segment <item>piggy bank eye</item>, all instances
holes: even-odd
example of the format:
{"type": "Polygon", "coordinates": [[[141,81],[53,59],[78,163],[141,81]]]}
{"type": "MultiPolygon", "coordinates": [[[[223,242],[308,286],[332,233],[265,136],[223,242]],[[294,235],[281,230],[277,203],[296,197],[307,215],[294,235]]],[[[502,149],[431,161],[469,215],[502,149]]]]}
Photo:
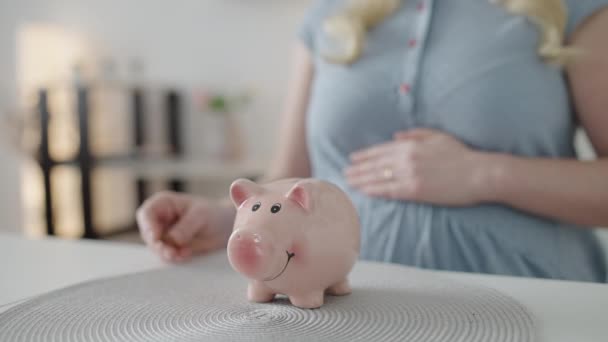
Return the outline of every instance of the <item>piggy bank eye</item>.
{"type": "Polygon", "coordinates": [[[256,211],[261,207],[261,203],[259,202],[258,202],[254,204],[252,208],[253,213],[254,212],[256,211]]]}
{"type": "Polygon", "coordinates": [[[277,204],[279,203],[275,204],[271,207],[271,211],[273,214],[278,213],[281,209],[281,204],[277,204]]]}

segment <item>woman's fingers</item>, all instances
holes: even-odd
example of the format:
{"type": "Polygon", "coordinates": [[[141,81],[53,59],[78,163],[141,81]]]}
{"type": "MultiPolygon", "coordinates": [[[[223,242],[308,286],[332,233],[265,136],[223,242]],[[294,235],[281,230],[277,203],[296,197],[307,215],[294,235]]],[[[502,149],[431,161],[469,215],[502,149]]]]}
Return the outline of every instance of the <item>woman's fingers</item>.
{"type": "Polygon", "coordinates": [[[188,261],[195,255],[199,255],[211,252],[219,249],[222,247],[222,243],[216,238],[204,236],[205,237],[196,237],[186,245],[176,250],[169,261],[176,262],[184,262],[188,261]]]}
{"type": "Polygon", "coordinates": [[[355,187],[360,187],[366,185],[393,180],[397,171],[394,166],[394,163],[389,155],[384,157],[378,158],[357,164],[350,167],[345,170],[345,175],[349,184],[355,187]]]}
{"type": "Polygon", "coordinates": [[[158,219],[157,219],[152,211],[147,208],[143,207],[137,212],[136,218],[138,225],[142,238],[146,243],[151,244],[155,241],[159,240],[162,234],[163,230],[158,219]]]}
{"type": "Polygon", "coordinates": [[[355,152],[350,155],[351,162],[356,163],[375,158],[384,155],[394,147],[394,142],[382,143],[384,144],[375,145],[369,148],[363,149],[355,152]]]}
{"type": "Polygon", "coordinates": [[[161,192],[154,195],[144,202],[144,204],[137,210],[136,219],[143,238],[152,241],[161,239],[168,227],[174,223],[178,219],[179,215],[183,210],[184,204],[178,194],[167,192],[161,192]]]}
{"type": "Polygon", "coordinates": [[[431,130],[417,130],[417,132],[396,133],[395,137],[408,137],[403,140],[395,141],[358,152],[353,159],[353,163],[350,167],[346,168],[344,173],[348,183],[362,192],[370,196],[391,199],[404,199],[409,197],[409,191],[414,165],[413,154],[420,149],[420,141],[406,141],[410,139],[419,139],[436,133],[431,130]]]}
{"type": "Polygon", "coordinates": [[[147,245],[151,248],[151,249],[165,261],[170,262],[174,262],[177,254],[177,250],[174,247],[167,245],[162,242],[158,240],[157,240],[147,245]]]}
{"type": "Polygon", "coordinates": [[[344,172],[347,177],[357,177],[363,175],[368,174],[375,171],[379,169],[380,163],[381,158],[376,158],[361,162],[355,163],[345,169],[344,172]]]}
{"type": "Polygon", "coordinates": [[[423,139],[436,134],[443,134],[440,132],[432,129],[424,128],[417,128],[413,129],[404,131],[400,131],[394,134],[394,139],[398,140],[419,139],[423,139]]]}
{"type": "Polygon", "coordinates": [[[177,261],[181,262],[189,260],[192,256],[193,255],[191,247],[187,246],[185,246],[177,251],[177,257],[176,255],[177,261]]]}
{"type": "Polygon", "coordinates": [[[371,173],[367,173],[356,176],[347,176],[347,180],[350,185],[354,187],[359,187],[367,185],[376,183],[380,181],[380,177],[370,172],[371,173]]]}
{"type": "Polygon", "coordinates": [[[166,239],[178,246],[183,246],[188,245],[196,234],[200,231],[202,226],[204,226],[207,219],[203,210],[199,210],[198,208],[191,208],[181,217],[180,217],[176,223],[170,227],[166,235],[166,239]]]}
{"type": "Polygon", "coordinates": [[[205,238],[198,238],[192,241],[191,245],[188,246],[192,255],[201,254],[211,252],[226,246],[216,237],[207,237],[205,238]]]}
{"type": "Polygon", "coordinates": [[[143,239],[150,248],[164,260],[168,262],[181,262],[186,261],[194,255],[217,249],[222,246],[221,236],[217,227],[210,227],[208,223],[216,221],[212,215],[217,215],[210,203],[204,199],[196,199],[191,196],[169,192],[162,192],[156,194],[146,201],[138,210],[136,214],[137,222],[143,239]]]}

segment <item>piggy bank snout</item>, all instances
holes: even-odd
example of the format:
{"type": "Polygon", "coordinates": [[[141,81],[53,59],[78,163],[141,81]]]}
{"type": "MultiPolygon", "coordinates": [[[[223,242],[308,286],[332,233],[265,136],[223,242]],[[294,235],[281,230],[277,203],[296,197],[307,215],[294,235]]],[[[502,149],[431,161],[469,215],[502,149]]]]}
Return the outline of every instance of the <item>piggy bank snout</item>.
{"type": "Polygon", "coordinates": [[[244,249],[251,249],[256,251],[260,253],[261,255],[268,251],[268,249],[272,248],[272,244],[270,240],[270,235],[245,229],[239,229],[234,231],[228,243],[233,245],[233,248],[244,249]]]}
{"type": "Polygon", "coordinates": [[[235,232],[234,237],[235,240],[240,242],[241,243],[249,243],[260,244],[261,242],[261,236],[257,233],[253,233],[247,234],[240,231],[236,231],[238,232],[235,232]]]}
{"type": "Polygon", "coordinates": [[[229,260],[234,269],[248,277],[255,279],[264,277],[273,254],[274,254],[274,246],[270,234],[263,234],[265,233],[246,229],[236,229],[230,237],[228,244],[228,254],[229,260]]]}

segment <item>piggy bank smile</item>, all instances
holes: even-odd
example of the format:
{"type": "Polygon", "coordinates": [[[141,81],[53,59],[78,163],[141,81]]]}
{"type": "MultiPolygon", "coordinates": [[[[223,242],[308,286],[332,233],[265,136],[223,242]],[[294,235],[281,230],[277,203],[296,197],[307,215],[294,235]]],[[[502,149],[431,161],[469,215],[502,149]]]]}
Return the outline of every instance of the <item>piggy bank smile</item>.
{"type": "Polygon", "coordinates": [[[288,251],[286,251],[287,256],[287,260],[284,267],[283,268],[280,273],[273,277],[272,278],[264,279],[264,281],[271,281],[276,279],[284,273],[287,268],[288,265],[291,260],[295,255],[295,253],[291,253],[288,251]]]}

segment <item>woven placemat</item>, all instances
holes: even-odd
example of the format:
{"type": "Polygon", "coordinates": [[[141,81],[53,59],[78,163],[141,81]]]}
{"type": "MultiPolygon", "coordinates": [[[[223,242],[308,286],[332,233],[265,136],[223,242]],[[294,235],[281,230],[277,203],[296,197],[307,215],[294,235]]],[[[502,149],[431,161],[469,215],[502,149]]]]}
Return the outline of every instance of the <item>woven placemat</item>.
{"type": "Polygon", "coordinates": [[[281,297],[269,304],[252,304],[245,300],[246,281],[229,267],[224,253],[202,258],[191,264],[89,282],[45,294],[11,308],[0,315],[0,341],[65,341],[301,341],[445,341],[482,342],[514,341],[523,342],[536,340],[536,331],[532,317],[526,309],[513,299],[493,289],[462,284],[433,273],[395,265],[361,262],[357,264],[350,277],[354,289],[352,294],[344,297],[327,297],[323,308],[312,310],[299,309],[290,305],[287,299],[281,297]]]}

